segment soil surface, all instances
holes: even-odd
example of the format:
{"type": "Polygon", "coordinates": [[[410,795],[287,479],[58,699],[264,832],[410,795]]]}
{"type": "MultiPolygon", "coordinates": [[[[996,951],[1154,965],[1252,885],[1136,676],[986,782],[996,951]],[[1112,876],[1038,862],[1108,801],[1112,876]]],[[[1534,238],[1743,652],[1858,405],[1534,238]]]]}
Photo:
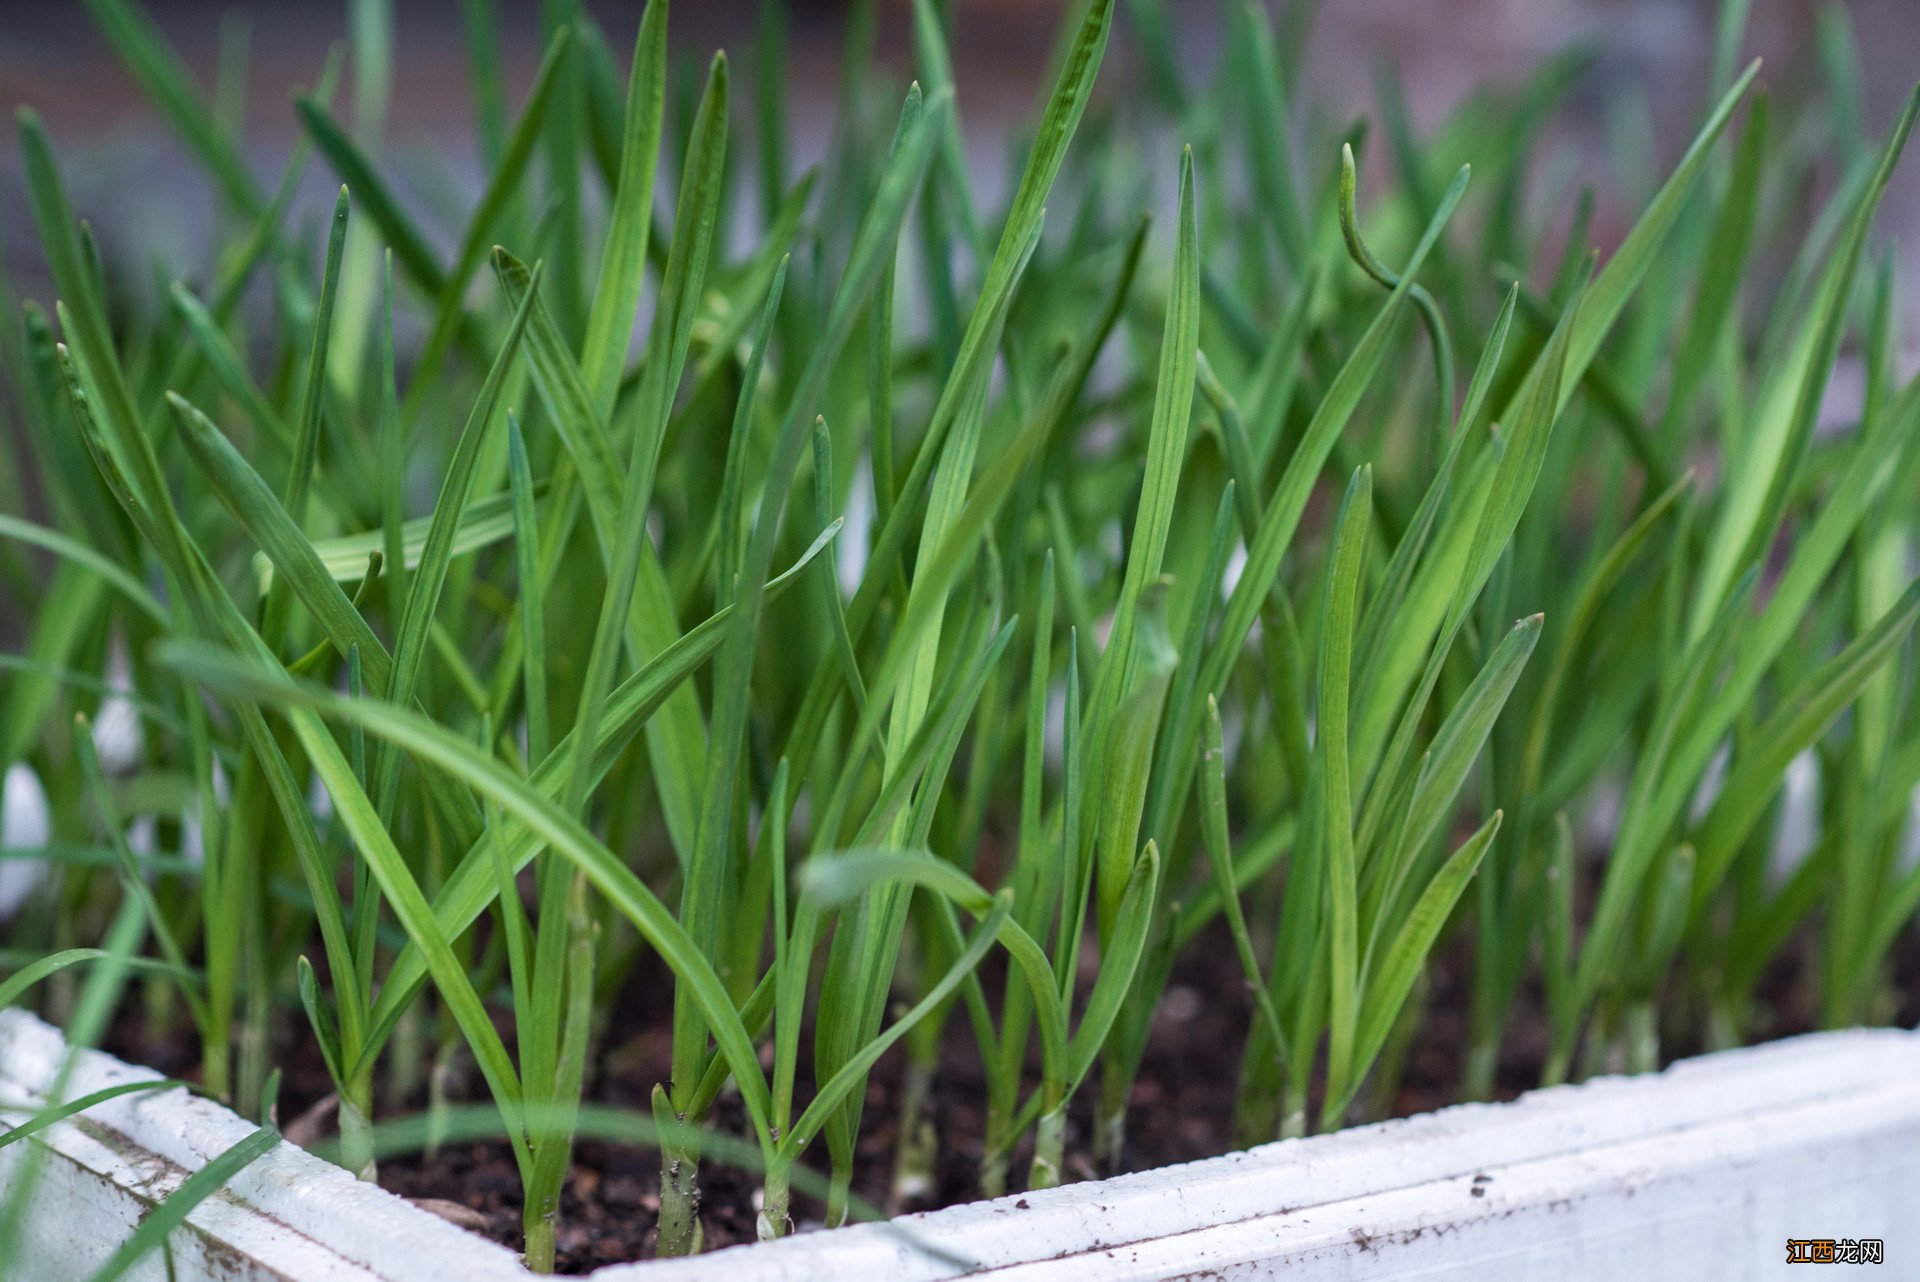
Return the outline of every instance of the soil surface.
{"type": "MultiPolygon", "coordinates": [[[[1140,1170],[1213,1156],[1235,1149],[1235,1095],[1251,1003],[1225,935],[1187,947],[1159,1006],[1130,1109],[1123,1169],[1140,1170]]],[[[939,1078],[928,1107],[940,1141],[933,1185],[922,1198],[889,1202],[905,1056],[896,1046],[871,1075],[857,1156],[855,1193],[894,1213],[950,1206],[977,1198],[985,1086],[968,1021],[958,1012],[947,1025],[939,1078]]],[[[577,1143],[564,1193],[558,1237],[558,1271],[573,1274],[654,1255],[660,1158],[649,1148],[584,1139],[577,1143]]],[[[1422,1017],[1394,1089],[1362,1091],[1356,1121],[1412,1115],[1460,1101],[1469,1023],[1470,940],[1460,935],[1441,947],[1428,967],[1422,1017]]],[[[503,1142],[446,1144],[435,1155],[387,1159],[379,1166],[382,1186],[516,1250],[522,1241],[520,1182],[503,1142]]],[[[588,1091],[589,1099],[645,1113],[653,1084],[666,1079],[670,1050],[668,985],[642,962],[613,1011],[588,1091]]],[[[1814,961],[1803,946],[1786,949],[1764,982],[1752,1032],[1755,1041],[1791,1035],[1815,1028],[1814,961]]],[[[708,1159],[701,1168],[702,1219],[707,1249],[754,1240],[758,1176],[708,1159]]],[[[1496,1075],[1494,1097],[1506,1100],[1537,1084],[1547,1048],[1547,1030],[1537,991],[1518,993],[1496,1075]]],[[[324,1099],[331,1088],[310,1039],[288,1028],[275,1061],[283,1070],[279,1115],[285,1125],[324,1099]]],[[[106,1049],[173,1074],[192,1075],[186,1038],[154,1039],[130,1016],[116,1025],[106,1049]]],[[[1882,1017],[1908,1027],[1920,1020],[1920,945],[1909,936],[1896,950],[1892,977],[1900,1006],[1882,1017]]],[[[1096,1079],[1075,1100],[1067,1137],[1067,1179],[1098,1178],[1089,1143],[1096,1079]]],[[[711,1124],[734,1135],[748,1134],[738,1100],[724,1096],[711,1124]]],[[[484,1086],[470,1068],[449,1086],[450,1099],[485,1099],[484,1086]]],[[[819,1227],[820,1205],[795,1192],[794,1219],[801,1232],[819,1227]]],[[[1668,1061],[1703,1049],[1683,1036],[1662,1040],[1668,1061]]],[[[387,1117],[418,1110],[425,1098],[388,1102],[387,1117]]],[[[825,1143],[817,1141],[807,1161],[824,1171],[825,1143]]],[[[1010,1164],[1016,1186],[1026,1166],[1023,1153],[1010,1164]]],[[[998,990],[1000,971],[986,975],[990,993],[998,990]]]]}
{"type": "MultiPolygon", "coordinates": [[[[1137,1171],[1231,1151],[1240,1047],[1251,1009],[1228,937],[1212,947],[1199,940],[1175,972],[1160,1008],[1132,1100],[1124,1168],[1137,1171]]],[[[922,1196],[897,1202],[890,1195],[906,1054],[896,1045],[869,1078],[853,1191],[872,1205],[897,1213],[935,1209],[977,1199],[986,1088],[977,1046],[963,1012],[956,1011],[947,1024],[938,1083],[927,1104],[939,1143],[932,1187],[922,1196]]],[[[563,1200],[557,1250],[559,1271],[577,1273],[654,1254],[660,1163],[653,1149],[583,1140],[577,1144],[563,1200]]],[[[449,1145],[436,1156],[388,1160],[379,1167],[382,1186],[411,1198],[448,1200],[480,1213],[468,1226],[517,1250],[522,1234],[519,1176],[504,1142],[449,1145]]],[[[653,1084],[668,1076],[670,1009],[637,999],[617,1006],[590,1097],[600,1102],[646,1112],[653,1084]]],[[[704,1240],[708,1249],[755,1240],[758,1175],[707,1160],[700,1170],[704,1240]]],[[[1097,1081],[1090,1080],[1076,1100],[1067,1136],[1067,1179],[1098,1178],[1089,1143],[1097,1081]]],[[[823,1206],[795,1191],[792,1216],[800,1231],[820,1228],[823,1206]]],[[[738,1101],[728,1095],[716,1107],[715,1125],[736,1135],[748,1133],[738,1101]]],[[[1438,1083],[1410,1097],[1415,1112],[1439,1102],[1438,1083]]],[[[636,978],[624,987],[634,993],[664,993],[667,985],[636,978]]],[[[810,1148],[806,1161],[823,1173],[827,1162],[823,1139],[810,1148]]],[[[1002,970],[982,965],[989,993],[999,992],[1002,970]]],[[[1028,1153],[1022,1150],[1011,1164],[1013,1187],[1018,1189],[1028,1153]]]]}

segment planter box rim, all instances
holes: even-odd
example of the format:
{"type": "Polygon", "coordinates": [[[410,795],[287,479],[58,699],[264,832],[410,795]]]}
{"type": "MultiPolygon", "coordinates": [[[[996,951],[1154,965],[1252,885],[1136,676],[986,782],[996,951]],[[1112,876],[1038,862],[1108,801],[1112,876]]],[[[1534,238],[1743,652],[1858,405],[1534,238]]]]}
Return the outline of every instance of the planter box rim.
{"type": "MultiPolygon", "coordinates": [[[[263,1277],[331,1279],[442,1278],[488,1282],[529,1276],[513,1252],[353,1177],[347,1171],[284,1141],[240,1172],[223,1191],[203,1201],[188,1218],[186,1229],[214,1258],[257,1261],[263,1277]],[[422,1259],[435,1261],[435,1272],[419,1272],[422,1259]]],[[[46,1130],[29,1142],[52,1149],[53,1160],[87,1171],[99,1185],[101,1204],[115,1192],[137,1208],[156,1204],[189,1174],[257,1130],[256,1125],[203,1096],[175,1087],[119,1096],[46,1130]]],[[[60,1030],[19,1009],[0,1010],[0,1099],[10,1104],[43,1101],[61,1070],[68,1049],[60,1030]]],[[[92,1050],[81,1052],[67,1078],[64,1096],[70,1099],[123,1083],[166,1080],[162,1074],[92,1050]]]]}
{"type": "MultiPolygon", "coordinates": [[[[779,1282],[841,1274],[929,1282],[985,1271],[998,1277],[1177,1276],[1204,1261],[1303,1262],[1359,1251],[1370,1255],[1413,1222],[1456,1199],[1464,1225],[1537,1187],[1569,1190],[1558,1202],[1606,1194],[1638,1170],[1654,1183],[1686,1169],[1711,1182],[1715,1165],[1742,1170],[1814,1135],[1844,1139],[1870,1125],[1906,1129],[1908,1150],[1920,1146],[1920,1033],[1878,1029],[1821,1033],[1680,1061],[1660,1074],[1608,1078],[1532,1092],[1508,1104],[1471,1104],[1124,1176],[715,1252],[693,1259],[611,1265],[590,1275],[601,1282],[779,1282]]],[[[189,1217],[189,1232],[258,1263],[261,1278],[523,1279],[531,1276],[511,1253],[284,1142],[189,1217]]],[[[127,1198],[154,1200],[156,1165],[175,1172],[170,1185],[252,1131],[253,1126],[220,1106],[178,1088],[119,1097],[35,1139],[127,1198]]],[[[16,1103],[45,1097],[67,1050],[58,1030],[21,1010],[0,1011],[0,1098],[16,1103]]],[[[81,1053],[69,1079],[67,1097],[159,1075],[90,1050],[81,1053]]]]}

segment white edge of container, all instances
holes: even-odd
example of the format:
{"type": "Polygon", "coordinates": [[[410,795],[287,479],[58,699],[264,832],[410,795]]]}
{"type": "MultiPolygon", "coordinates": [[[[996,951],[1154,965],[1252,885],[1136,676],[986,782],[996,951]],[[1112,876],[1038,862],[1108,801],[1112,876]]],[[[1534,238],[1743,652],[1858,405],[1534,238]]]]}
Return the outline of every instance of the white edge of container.
{"type": "MultiPolygon", "coordinates": [[[[169,1240],[174,1278],[327,1282],[415,1279],[425,1282],[482,1282],[529,1277],[513,1253],[355,1178],[339,1167],[284,1141],[240,1172],[223,1190],[201,1202],[169,1240]]],[[[40,1167],[14,1268],[20,1278],[85,1278],[106,1261],[144,1215],[198,1169],[257,1130],[256,1125],[212,1101],[176,1088],[120,1095],[0,1152],[0,1201],[5,1199],[31,1149],[40,1167]]],[[[0,1010],[0,1104],[41,1104],[57,1080],[68,1051],[60,1030],[18,1009],[0,1010]]],[[[71,1100],[122,1083],[163,1078],[97,1051],[82,1051],[69,1071],[62,1096],[71,1100]]],[[[167,1261],[157,1252],[148,1256],[135,1277],[167,1278],[167,1261]]],[[[11,1110],[0,1114],[0,1128],[26,1116],[11,1110]]]]}
{"type": "MultiPolygon", "coordinates": [[[[794,1282],[822,1278],[927,1282],[985,1272],[1005,1282],[1205,1277],[1414,1278],[1759,1277],[1785,1264],[1788,1238],[1879,1239],[1896,1276],[1920,1277],[1920,1236],[1902,1233],[1920,1220],[1920,1033],[1867,1030],[1819,1034],[1686,1060],[1662,1073],[1537,1091],[1511,1103],[1464,1106],[1143,1173],[669,1261],[610,1266],[592,1275],[599,1282],[794,1282]]],[[[284,1143],[198,1209],[175,1240],[177,1277],[313,1279],[526,1279],[514,1255],[284,1143]]],[[[34,1249],[94,1252],[103,1260],[141,1211],[253,1127],[216,1104],[174,1090],[119,1098],[34,1138],[51,1152],[39,1196],[72,1198],[70,1216],[35,1215],[34,1249]]],[[[58,1031],[20,1011],[0,1012],[0,1097],[12,1102],[42,1098],[65,1053],[58,1031]]],[[[83,1052],[66,1095],[156,1075],[95,1052],[83,1052]]],[[[0,1197],[8,1182],[22,1145],[0,1151],[0,1197]]]]}

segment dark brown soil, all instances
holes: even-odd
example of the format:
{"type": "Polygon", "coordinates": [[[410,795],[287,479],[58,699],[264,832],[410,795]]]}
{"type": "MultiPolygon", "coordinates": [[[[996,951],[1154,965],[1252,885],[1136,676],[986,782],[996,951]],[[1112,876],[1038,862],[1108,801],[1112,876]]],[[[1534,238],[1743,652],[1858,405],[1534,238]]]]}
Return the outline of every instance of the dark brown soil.
{"type": "MultiPolygon", "coordinates": [[[[1250,1005],[1229,943],[1224,937],[1186,949],[1160,1006],[1132,1098],[1124,1166],[1137,1171],[1216,1155],[1233,1149],[1235,1096],[1250,1005]]],[[[894,1212],[933,1209],[977,1198],[985,1079],[963,1014],[949,1021],[938,1086],[928,1106],[940,1143],[934,1186],[924,1199],[888,1206],[904,1060],[899,1047],[880,1062],[870,1081],[856,1164],[855,1193],[894,1212]]],[[[564,1192],[558,1242],[559,1271],[573,1273],[652,1255],[658,1211],[659,1158],[649,1149],[585,1139],[579,1141],[564,1192]]],[[[382,1185],[516,1249],[522,1239],[519,1177],[504,1142],[448,1144],[435,1155],[388,1159],[379,1167],[382,1185]]],[[[1429,966],[1424,1014],[1391,1100],[1362,1096],[1373,1117],[1405,1116],[1458,1102],[1468,1036],[1470,941],[1460,936],[1443,945],[1429,966]]],[[[617,1003],[588,1095],[599,1102],[644,1112],[654,1083],[667,1076],[670,1011],[642,966],[617,1003]]],[[[753,1240],[758,1176],[708,1160],[701,1169],[702,1219],[708,1248],[753,1240]]],[[[1813,1029],[1812,962],[1804,948],[1788,948],[1767,978],[1753,1036],[1772,1039],[1813,1029]]],[[[1495,1078],[1495,1097],[1509,1098],[1537,1084],[1546,1049],[1546,1029],[1536,991],[1519,993],[1495,1078]]],[[[275,1062],[283,1068],[280,1117],[287,1122],[325,1096],[329,1085],[308,1038],[288,1029],[275,1062]]],[[[155,1044],[131,1016],[115,1026],[107,1048],[170,1073],[191,1073],[191,1048],[178,1038],[155,1044]]],[[[1097,1177],[1088,1142],[1096,1080],[1081,1090],[1069,1125],[1066,1175],[1071,1180],[1097,1177]]],[[[1920,1019],[1920,948],[1909,938],[1896,949],[1893,976],[1900,1004],[1893,1021],[1910,1026],[1920,1019]]],[[[723,1097],[711,1122],[734,1135],[747,1133],[737,1100],[723,1097]]],[[[800,1228],[817,1227],[820,1206],[795,1193],[794,1216],[800,1228]]],[[[473,1074],[454,1090],[461,1098],[484,1099],[484,1088],[473,1074]]],[[[1662,1051],[1675,1059],[1701,1048],[1676,1039],[1662,1051]]],[[[388,1106],[393,1114],[418,1109],[423,1097],[388,1106]]],[[[824,1169],[825,1144],[817,1143],[809,1159],[824,1169]]]]}
{"type": "MultiPolygon", "coordinates": [[[[1150,1040],[1129,1119],[1126,1169],[1145,1169],[1219,1154],[1230,1149],[1240,1044],[1250,1007],[1228,940],[1218,948],[1190,948],[1194,960],[1177,967],[1150,1040]],[[1216,974],[1195,963],[1202,958],[1226,963],[1216,974]]],[[[977,1198],[986,1085],[965,1015],[957,1013],[948,1024],[939,1084],[928,1104],[940,1143],[931,1192],[903,1204],[889,1205],[905,1056],[899,1047],[882,1060],[870,1079],[856,1161],[855,1194],[896,1212],[933,1209],[977,1198]]],[[[658,1205],[659,1157],[653,1150],[585,1140],[578,1143],[564,1194],[558,1242],[559,1271],[576,1273],[653,1254],[658,1205]]],[[[504,1142],[449,1145],[434,1158],[398,1158],[380,1164],[381,1185],[410,1198],[450,1200],[480,1213],[487,1237],[518,1248],[522,1234],[519,1179],[504,1142]]],[[[615,1011],[614,1028],[636,1030],[625,1038],[612,1034],[590,1096],[604,1103],[645,1111],[653,1084],[666,1074],[668,1013],[634,1002],[615,1011]]],[[[701,1165],[702,1221],[708,1248],[754,1240],[758,1176],[709,1161],[701,1165]]],[[[1067,1177],[1096,1178],[1088,1143],[1096,1082],[1082,1090],[1068,1133],[1067,1177]]],[[[737,1100],[722,1099],[715,1124],[736,1134],[747,1133],[737,1100]]],[[[822,1207],[796,1192],[793,1217],[801,1229],[818,1227],[822,1207]]],[[[818,1170],[827,1164],[823,1141],[808,1156],[818,1170]]],[[[628,991],[659,992],[666,986],[636,981],[628,991]]],[[[1023,1173],[1023,1153],[1011,1169],[1023,1173]]]]}

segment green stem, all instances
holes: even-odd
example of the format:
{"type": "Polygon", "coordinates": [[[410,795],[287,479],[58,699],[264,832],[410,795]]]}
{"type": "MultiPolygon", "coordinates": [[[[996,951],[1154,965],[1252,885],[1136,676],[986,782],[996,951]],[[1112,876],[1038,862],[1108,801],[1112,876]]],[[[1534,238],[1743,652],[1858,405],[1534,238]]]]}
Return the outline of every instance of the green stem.
{"type": "Polygon", "coordinates": [[[1550,1051],[1543,1067],[1540,1079],[1540,1086],[1546,1087],[1561,1085],[1567,1083],[1571,1060],[1571,1049],[1563,1045],[1556,1044],[1550,1051]]]}
{"type": "Polygon", "coordinates": [[[1548,1053],[1539,1084],[1544,1087],[1565,1084],[1569,1079],[1576,1050],[1580,1041],[1578,1023],[1569,1010],[1557,1005],[1549,1012],[1552,1031],[1548,1053]]]}
{"type": "Polygon", "coordinates": [[[934,1186],[934,1170],[938,1147],[937,1135],[927,1109],[936,1068],[933,1062],[916,1053],[909,1057],[905,1070],[890,1201],[893,1208],[898,1210],[930,1194],[934,1186]]]}
{"type": "Polygon", "coordinates": [[[1128,1102],[1132,1091],[1133,1077],[1116,1037],[1110,1036],[1101,1056],[1102,1080],[1093,1137],[1093,1158],[1100,1169],[1110,1175],[1124,1174],[1124,1153],[1128,1102]]]}
{"type": "Polygon", "coordinates": [[[370,1070],[361,1075],[348,1089],[340,1092],[337,1121],[339,1130],[341,1164],[358,1179],[369,1182],[377,1182],[377,1169],[374,1154],[372,1115],[372,1081],[370,1070]]]}
{"type": "MultiPolygon", "coordinates": [[[[248,947],[248,978],[243,1017],[239,1030],[239,1060],[235,1099],[235,1110],[252,1119],[262,1117],[267,1080],[272,1071],[271,1028],[274,1012],[272,986],[266,974],[267,966],[264,945],[256,929],[248,947]]],[[[266,906],[263,899],[258,902],[263,915],[266,906]]]]}
{"type": "Polygon", "coordinates": [[[1287,1073],[1265,1020],[1257,1020],[1250,1031],[1241,1060],[1240,1081],[1236,1094],[1234,1127],[1237,1147],[1245,1148],[1272,1141],[1279,1131],[1280,1104],[1287,1073]]]}
{"type": "Polygon", "coordinates": [[[571,1153],[570,1133],[541,1130],[532,1135],[532,1165],[524,1183],[523,1233],[527,1268],[536,1273],[551,1273],[555,1270],[556,1243],[561,1199],[571,1153]]]}
{"type": "Polygon", "coordinates": [[[437,1158],[445,1131],[445,1120],[448,1114],[450,1093],[456,1071],[459,1048],[455,1044],[445,1043],[435,1057],[428,1079],[429,1092],[426,1112],[428,1119],[426,1145],[423,1151],[429,1161],[437,1158]]]}
{"type": "Polygon", "coordinates": [[[1007,1150],[1004,1120],[990,1114],[984,1132],[985,1156],[982,1161],[979,1179],[980,1192],[983,1199],[990,1200],[1004,1195],[1007,1189],[1010,1155],[1007,1150]]]}
{"type": "Polygon", "coordinates": [[[657,1253],[660,1257],[690,1256],[700,1252],[703,1234],[699,1218],[698,1148],[677,1137],[686,1119],[673,1111],[666,1091],[657,1085],[652,1098],[657,1123],[662,1131],[660,1201],[657,1253]]]}
{"type": "Polygon", "coordinates": [[[1624,1011],[1622,1031],[1625,1069],[1631,1073],[1646,1073],[1656,1071],[1659,1066],[1659,1038],[1658,1017],[1651,999],[1638,999],[1628,1005],[1624,1011]]]}
{"type": "Polygon", "coordinates": [[[1054,1187],[1061,1183],[1067,1110],[1064,1099],[1059,1104],[1042,1112],[1037,1125],[1034,1152],[1028,1176],[1028,1189],[1036,1190],[1054,1187]]]}
{"type": "MultiPolygon", "coordinates": [[[[268,836],[268,825],[257,820],[246,824],[259,838],[247,846],[238,868],[230,864],[221,875],[238,879],[234,906],[244,918],[233,926],[232,945],[236,954],[240,1015],[234,1041],[237,1051],[231,1105],[244,1117],[261,1118],[266,1083],[271,1070],[271,1027],[274,995],[266,944],[270,908],[263,862],[268,836]]],[[[261,798],[262,814],[266,799],[261,798]]]]}
{"type": "Polygon", "coordinates": [[[1470,1039],[1463,1067],[1462,1098],[1468,1101],[1485,1101],[1491,1099],[1496,1079],[1499,1045],[1498,1039],[1477,1034],[1470,1039]]]}
{"type": "Polygon", "coordinates": [[[1280,1139],[1301,1138],[1308,1134],[1308,1113],[1305,1083],[1295,1079],[1295,1075],[1290,1074],[1282,1100],[1279,1134],[1280,1139]]]}
{"type": "MultiPolygon", "coordinates": [[[[1376,1120],[1393,1117],[1411,1048],[1418,1033],[1425,1024],[1430,993],[1430,981],[1424,969],[1416,980],[1415,989],[1391,1027],[1389,1035],[1368,1077],[1369,1106],[1365,1116],[1376,1120]]],[[[1498,1040],[1497,1032],[1488,1042],[1488,1080],[1490,1089],[1492,1078],[1492,1065],[1497,1062],[1498,1040]]],[[[1471,1057],[1479,1047],[1470,1047],[1468,1070],[1472,1071],[1471,1057]]]]}
{"type": "Polygon", "coordinates": [[[208,1009],[208,1026],[203,1039],[202,1083],[208,1095],[217,1100],[228,1100],[231,1096],[231,1024],[228,1011],[218,1010],[210,1003],[208,1009]]]}
{"type": "Polygon", "coordinates": [[[427,1003],[431,998],[424,995],[407,1006],[400,1015],[388,1043],[386,1055],[386,1092],[390,1098],[407,1100],[424,1075],[426,1025],[428,1020],[427,1003]]]}
{"type": "Polygon", "coordinates": [[[783,1162],[770,1165],[764,1177],[762,1207],[756,1221],[757,1235],[760,1241],[769,1241],[791,1233],[789,1177],[789,1169],[783,1162]]]}
{"type": "Polygon", "coordinates": [[[1123,1174],[1123,1166],[1126,1126],[1126,1111],[1124,1105],[1113,1107],[1103,1100],[1101,1114],[1096,1123],[1094,1142],[1096,1160],[1109,1175],[1123,1174]]]}
{"type": "Polygon", "coordinates": [[[536,1198],[529,1195],[523,1218],[523,1228],[525,1243],[525,1264],[529,1271],[540,1274],[550,1274],[555,1270],[558,1209],[558,1196],[536,1198]]]}
{"type": "Polygon", "coordinates": [[[1497,1077],[1498,1063],[1503,1031],[1503,1013],[1495,994],[1491,992],[1492,982],[1483,960],[1475,987],[1470,1019],[1469,1037],[1463,1069],[1462,1096],[1467,1101],[1485,1101],[1492,1098],[1497,1077]]]}
{"type": "Polygon", "coordinates": [[[851,1161],[836,1158],[832,1162],[824,1223],[829,1228],[839,1228],[847,1222],[852,1176],[851,1161]]]}

